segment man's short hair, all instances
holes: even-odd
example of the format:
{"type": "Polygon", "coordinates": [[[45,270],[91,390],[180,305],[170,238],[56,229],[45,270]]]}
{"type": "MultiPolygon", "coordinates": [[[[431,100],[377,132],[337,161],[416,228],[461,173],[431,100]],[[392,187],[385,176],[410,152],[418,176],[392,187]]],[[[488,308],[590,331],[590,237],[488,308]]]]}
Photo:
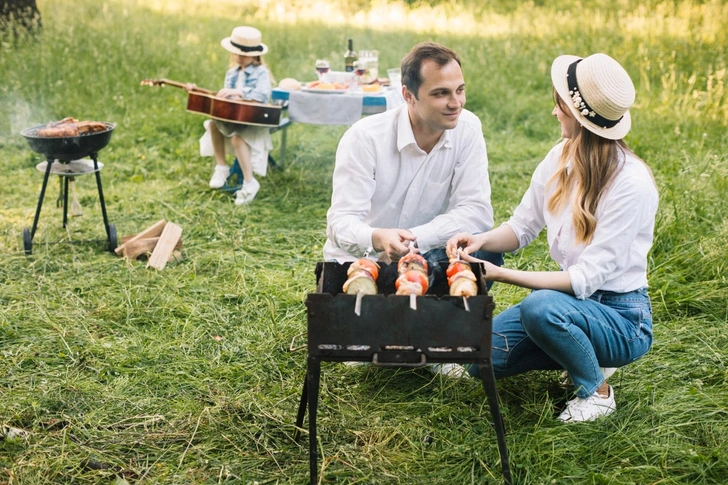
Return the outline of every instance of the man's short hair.
{"type": "Polygon", "coordinates": [[[440,44],[431,42],[425,42],[415,45],[403,59],[401,65],[402,84],[418,99],[418,91],[423,82],[422,73],[422,65],[425,60],[433,60],[441,68],[454,60],[462,67],[461,62],[457,54],[450,49],[440,44]]]}

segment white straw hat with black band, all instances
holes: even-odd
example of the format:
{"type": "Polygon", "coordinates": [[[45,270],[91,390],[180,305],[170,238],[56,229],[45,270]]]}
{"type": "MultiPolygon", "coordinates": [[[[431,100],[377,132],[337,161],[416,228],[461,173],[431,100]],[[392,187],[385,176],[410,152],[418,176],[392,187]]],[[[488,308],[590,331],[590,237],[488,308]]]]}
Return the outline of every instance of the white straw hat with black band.
{"type": "Polygon", "coordinates": [[[261,32],[256,28],[247,26],[235,27],[230,36],[222,40],[221,44],[225,49],[234,54],[253,57],[263,55],[267,53],[268,49],[267,45],[261,42],[262,36],[261,32]]]}
{"type": "Polygon", "coordinates": [[[635,100],[635,89],[629,75],[617,61],[605,54],[597,53],[585,58],[569,55],[560,56],[554,60],[551,70],[551,76],[554,88],[580,124],[589,131],[605,138],[613,140],[622,139],[631,129],[631,119],[629,111],[635,100]]]}

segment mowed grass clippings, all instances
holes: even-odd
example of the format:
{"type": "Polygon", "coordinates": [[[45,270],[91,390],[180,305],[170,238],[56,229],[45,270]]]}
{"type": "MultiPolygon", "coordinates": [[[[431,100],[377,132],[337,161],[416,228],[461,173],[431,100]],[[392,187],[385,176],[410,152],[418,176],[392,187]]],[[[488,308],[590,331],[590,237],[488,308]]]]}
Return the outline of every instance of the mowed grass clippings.
{"type": "MultiPolygon", "coordinates": [[[[623,63],[638,87],[629,144],[651,166],[662,197],[649,275],[655,315],[655,344],[650,354],[612,376],[619,410],[607,419],[580,426],[562,426],[553,417],[570,393],[559,386],[555,372],[530,373],[498,382],[515,483],[674,484],[722,483],[728,474],[726,250],[727,103],[725,87],[726,6],[720,2],[618,2],[607,6],[588,1],[556,7],[534,3],[430,2],[430,6],[390,2],[385,13],[401,20],[385,29],[377,19],[385,7],[360,5],[358,15],[347,2],[328,2],[325,24],[312,20],[304,4],[220,2],[215,9],[202,2],[38,2],[44,21],[40,37],[7,40],[0,45],[0,165],[4,182],[0,190],[0,425],[29,431],[29,436],[0,440],[0,483],[308,483],[308,434],[294,442],[294,425],[305,373],[306,294],[315,288],[314,266],[321,259],[336,144],[346,128],[294,125],[289,129],[285,168],[269,172],[253,205],[236,208],[230,196],[207,188],[212,162],[197,155],[204,117],[184,112],[186,96],[182,89],[141,87],[140,80],[163,77],[217,89],[228,61],[218,42],[238,24],[259,26],[271,51],[265,58],[276,78],[314,79],[313,61],[328,57],[339,70],[347,37],[360,49],[378,48],[381,72],[398,64],[411,45],[424,39],[443,42],[462,54],[469,108],[481,118],[488,146],[496,224],[508,218],[526,188],[533,170],[559,136],[550,94],[549,64],[556,55],[607,52],[623,63]],[[121,238],[164,218],[183,227],[184,259],[160,271],[146,269],[143,262],[127,262],[107,252],[100,206],[93,176],[76,177],[76,190],[85,215],[70,218],[66,231],[57,205],[58,177],[51,177],[30,257],[22,254],[22,229],[31,227],[43,176],[34,166],[42,160],[19,134],[22,129],[67,116],[118,123],[109,145],[99,153],[108,215],[121,238]]],[[[502,473],[488,404],[480,383],[436,378],[424,370],[379,369],[323,363],[318,420],[321,483],[501,483],[502,473]]],[[[544,238],[505,260],[509,268],[554,269],[544,238]]],[[[524,297],[527,290],[495,284],[496,312],[524,297]]],[[[274,135],[276,157],[281,135],[274,135]]]]}

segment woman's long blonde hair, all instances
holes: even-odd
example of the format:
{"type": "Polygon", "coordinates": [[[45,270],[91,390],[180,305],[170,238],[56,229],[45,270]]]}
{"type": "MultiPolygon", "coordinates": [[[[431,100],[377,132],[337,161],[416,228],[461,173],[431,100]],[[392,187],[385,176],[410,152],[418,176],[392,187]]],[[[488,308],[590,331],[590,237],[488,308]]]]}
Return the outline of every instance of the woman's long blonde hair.
{"type": "MultiPolygon", "coordinates": [[[[558,168],[546,185],[555,184],[555,189],[548,202],[548,210],[553,213],[560,212],[569,201],[573,192],[572,208],[576,242],[586,244],[590,243],[598,222],[595,215],[601,197],[609,188],[625,159],[625,153],[630,150],[622,140],[609,140],[584,129],[575,119],[575,129],[572,137],[566,140],[558,168]]],[[[555,102],[564,113],[571,113],[563,101],[554,90],[555,102]]]]}

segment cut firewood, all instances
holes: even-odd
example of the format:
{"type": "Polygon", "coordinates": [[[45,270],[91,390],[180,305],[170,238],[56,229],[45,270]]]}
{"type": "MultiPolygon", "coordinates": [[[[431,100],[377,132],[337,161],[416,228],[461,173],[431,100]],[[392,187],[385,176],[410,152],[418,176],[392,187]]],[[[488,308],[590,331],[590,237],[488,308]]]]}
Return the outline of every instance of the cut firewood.
{"type": "Polygon", "coordinates": [[[159,237],[155,237],[153,238],[138,239],[125,244],[123,251],[123,256],[132,260],[137,258],[147,253],[151,254],[159,239],[159,237]]]}
{"type": "MultiPolygon", "coordinates": [[[[158,237],[154,237],[152,238],[145,238],[132,241],[125,245],[123,252],[123,256],[131,260],[147,257],[152,253],[160,238],[158,237]]],[[[177,243],[174,249],[177,250],[181,249],[183,245],[181,238],[177,243]]]]}
{"type": "Polygon", "coordinates": [[[174,223],[167,223],[164,228],[154,249],[147,265],[147,268],[151,267],[160,270],[165,267],[177,244],[180,240],[182,232],[182,228],[174,223]]]}
{"type": "Polygon", "coordinates": [[[162,219],[146,229],[125,241],[124,241],[122,237],[122,244],[115,249],[115,253],[118,255],[122,255],[123,252],[126,245],[140,239],[155,237],[157,237],[161,235],[167,223],[165,219],[162,219]]]}

